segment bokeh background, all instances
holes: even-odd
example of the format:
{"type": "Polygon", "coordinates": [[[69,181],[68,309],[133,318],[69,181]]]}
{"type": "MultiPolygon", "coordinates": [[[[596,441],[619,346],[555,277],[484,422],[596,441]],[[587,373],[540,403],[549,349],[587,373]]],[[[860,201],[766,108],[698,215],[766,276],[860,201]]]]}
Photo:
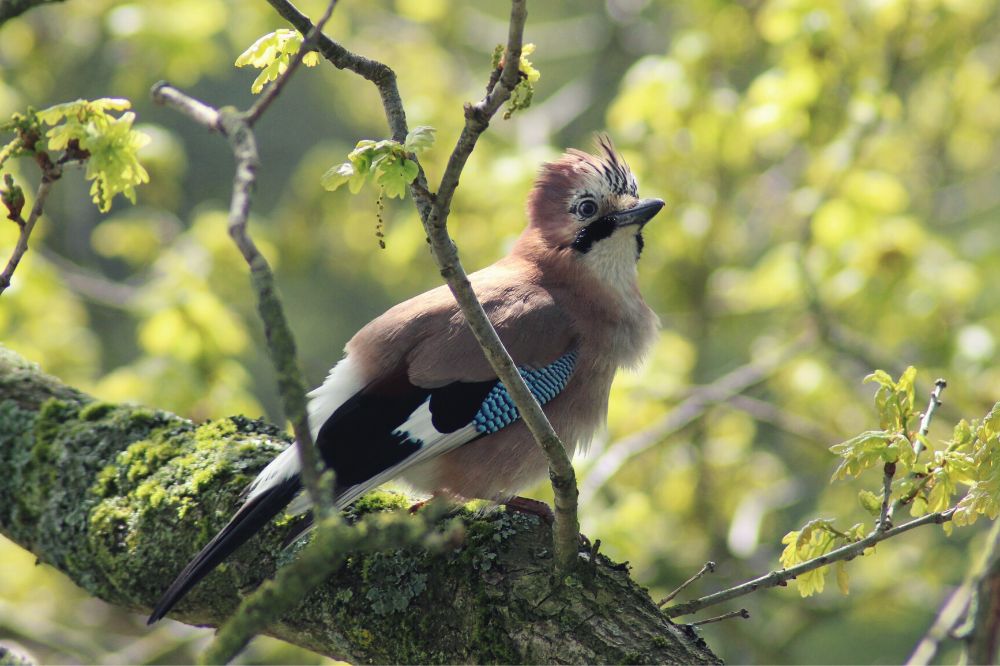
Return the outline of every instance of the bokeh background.
{"type": "MultiPolygon", "coordinates": [[[[530,3],[527,33],[541,77],[532,108],[490,128],[468,164],[452,209],[451,226],[467,268],[497,260],[522,228],[525,197],[539,164],[569,146],[589,148],[594,131],[608,130],[638,175],[643,195],[666,198],[668,208],[650,225],[640,271],[643,291],[664,325],[658,344],[643,369],[616,380],[607,431],[579,463],[584,529],[658,598],[712,558],[720,568],[689,592],[703,594],[777,567],[781,536],[814,517],[835,518],[842,528],[869,519],[857,502],[857,490],[880,486],[876,472],[856,483],[828,483],[836,462],[827,447],[877,424],[866,373],[917,366],[920,405],[938,375],[950,381],[931,439],[945,439],[959,417],[981,417],[1000,396],[996,341],[1000,331],[1000,6],[992,0],[548,0],[530,3]],[[715,383],[734,390],[707,393],[699,387],[715,383]]],[[[224,231],[233,160],[223,141],[149,101],[150,85],[163,78],[216,105],[248,106],[254,71],[234,69],[235,57],[259,36],[284,25],[266,3],[230,0],[70,1],[34,10],[0,27],[0,116],[84,97],[128,97],[152,143],[141,152],[152,178],[133,207],[120,198],[108,216],[96,211],[79,172],[60,180],[11,290],[0,300],[0,340],[61,378],[105,400],[145,402],[199,420],[239,413],[281,418],[243,263],[224,231]]],[[[439,283],[410,200],[385,203],[385,251],[376,242],[376,192],[323,192],[318,179],[362,138],[384,138],[387,131],[373,86],[326,64],[300,71],[258,127],[263,161],[251,226],[275,269],[310,383],[319,383],[354,330],[395,302],[439,283]]],[[[931,526],[879,545],[876,555],[851,563],[852,590],[800,599],[794,584],[742,599],[753,617],[704,627],[711,647],[732,663],[897,663],[905,659],[984,542],[982,521],[949,537],[931,526]]],[[[422,159],[434,183],[463,122],[462,103],[481,96],[493,47],[505,37],[507,3],[478,0],[343,0],[326,30],[334,39],[396,68],[410,123],[436,126],[439,141],[422,159]]],[[[191,662],[209,633],[168,621],[148,630],[141,618],[98,602],[17,547],[0,539],[0,640],[17,642],[45,663],[191,662]]],[[[241,659],[246,663],[322,661],[316,655],[262,638],[241,659]]],[[[0,249],[5,257],[16,236],[13,224],[0,225],[0,249]]],[[[27,162],[13,167],[28,182],[37,176],[27,162]]],[[[317,17],[325,4],[310,0],[301,9],[317,17]]],[[[939,659],[954,662],[953,645],[939,659]]]]}

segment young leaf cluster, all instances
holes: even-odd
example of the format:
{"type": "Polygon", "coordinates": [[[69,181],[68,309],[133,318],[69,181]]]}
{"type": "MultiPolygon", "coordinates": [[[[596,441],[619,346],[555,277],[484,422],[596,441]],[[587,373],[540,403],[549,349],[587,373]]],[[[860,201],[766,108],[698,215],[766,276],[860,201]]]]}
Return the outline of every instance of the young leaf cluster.
{"type": "MultiPolygon", "coordinates": [[[[514,112],[528,108],[532,102],[534,91],[534,85],[540,78],[540,73],[528,58],[534,51],[536,47],[533,43],[523,44],[519,65],[519,81],[513,90],[503,117],[508,120],[514,112]]],[[[502,44],[497,46],[494,52],[492,62],[494,71],[502,66],[504,47],[502,44]]]]}
{"type": "Polygon", "coordinates": [[[434,140],[434,128],[426,126],[419,126],[410,131],[402,144],[393,140],[361,140],[348,156],[348,161],[332,167],[322,176],[321,183],[326,190],[333,191],[346,183],[352,193],[357,193],[366,182],[374,181],[386,196],[398,198],[403,197],[409,184],[416,178],[419,169],[415,161],[407,157],[408,154],[416,154],[430,147],[434,140]]]}
{"type": "MultiPolygon", "coordinates": [[[[149,137],[133,128],[135,113],[128,111],[116,117],[112,112],[120,112],[130,108],[130,101],[122,99],[103,98],[94,100],[79,100],[53,106],[40,111],[29,110],[26,115],[16,114],[0,129],[16,132],[17,137],[0,151],[0,166],[11,157],[27,154],[41,154],[47,151],[63,153],[56,163],[71,161],[85,161],[87,166],[85,177],[93,182],[89,193],[102,212],[110,210],[113,197],[119,193],[135,203],[135,186],[148,182],[149,175],[138,159],[138,150],[149,142],[149,137]],[[42,133],[48,142],[41,142],[42,133]]],[[[46,153],[45,162],[51,164],[46,153]]]]}
{"type": "MultiPolygon", "coordinates": [[[[300,33],[291,29],[278,29],[259,38],[235,60],[235,67],[251,66],[263,70],[252,83],[251,92],[258,95],[263,89],[264,85],[276,79],[288,68],[291,58],[299,51],[303,40],[300,33]]],[[[309,67],[317,66],[320,61],[319,52],[311,51],[303,57],[302,63],[309,67]]]]}
{"type": "Polygon", "coordinates": [[[906,467],[915,463],[915,452],[906,426],[914,414],[914,380],[917,372],[912,366],[903,373],[898,381],[893,381],[889,374],[880,369],[865,378],[864,383],[873,382],[879,385],[874,399],[879,415],[881,429],[864,432],[846,441],[831,447],[831,451],[843,459],[834,474],[834,479],[844,479],[850,476],[858,476],[863,470],[881,463],[900,463],[906,467]]]}
{"type": "MultiPolygon", "coordinates": [[[[956,425],[951,439],[937,445],[909,427],[918,415],[915,410],[915,368],[909,367],[896,381],[885,371],[878,370],[864,379],[878,385],[874,400],[879,417],[880,429],[867,431],[830,448],[841,460],[832,480],[857,477],[869,467],[881,467],[885,484],[892,478],[888,496],[862,489],[858,496],[861,507],[878,519],[882,513],[884,503],[895,510],[908,505],[912,517],[954,510],[950,521],[942,521],[943,527],[949,534],[954,525],[962,526],[974,523],[981,514],[995,520],[1000,514],[1000,402],[981,420],[961,421],[956,425]],[[963,487],[967,490],[958,502],[953,501],[963,487]]],[[[786,546],[780,558],[782,566],[791,567],[825,555],[836,548],[865,538],[865,526],[861,522],[845,532],[838,531],[830,520],[813,520],[800,530],[788,533],[781,542],[786,546]]],[[[826,568],[822,567],[797,577],[800,594],[806,596],[823,591],[826,568]]],[[[841,591],[847,592],[847,575],[843,560],[838,562],[837,578],[841,591]]]]}
{"type": "Polygon", "coordinates": [[[936,507],[948,504],[958,485],[968,485],[968,491],[958,503],[952,522],[958,526],[971,525],[981,514],[994,521],[1000,514],[1000,402],[981,420],[975,420],[970,424],[963,420],[955,427],[953,436],[944,452],[935,452],[935,459],[925,473],[930,479],[929,488],[926,492],[926,506],[920,505],[915,501],[911,511],[914,515],[941,510],[936,507]]]}
{"type": "MultiPolygon", "coordinates": [[[[829,520],[817,519],[809,522],[801,530],[789,532],[782,540],[785,547],[780,557],[781,566],[789,568],[810,560],[820,557],[841,546],[861,540],[865,535],[864,525],[860,522],[845,532],[838,531],[829,520]]],[[[821,592],[825,589],[826,568],[822,567],[800,575],[797,579],[798,589],[803,598],[821,592]]],[[[837,568],[837,583],[842,592],[847,595],[849,581],[845,563],[840,561],[837,568]]]]}

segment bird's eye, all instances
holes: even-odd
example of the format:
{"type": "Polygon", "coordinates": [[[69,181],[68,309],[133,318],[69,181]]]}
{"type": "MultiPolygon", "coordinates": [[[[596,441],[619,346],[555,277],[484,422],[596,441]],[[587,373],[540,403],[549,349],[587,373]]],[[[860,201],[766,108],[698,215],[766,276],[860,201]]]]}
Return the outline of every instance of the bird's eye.
{"type": "Polygon", "coordinates": [[[580,218],[584,219],[589,218],[596,214],[598,210],[598,205],[592,200],[586,199],[580,203],[577,208],[577,213],[580,218]]]}

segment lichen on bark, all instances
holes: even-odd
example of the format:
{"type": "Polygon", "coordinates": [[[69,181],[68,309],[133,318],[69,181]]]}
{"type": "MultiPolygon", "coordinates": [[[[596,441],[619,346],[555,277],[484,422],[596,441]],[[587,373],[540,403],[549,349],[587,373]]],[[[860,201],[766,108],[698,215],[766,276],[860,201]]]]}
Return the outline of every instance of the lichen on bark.
{"type": "MultiPolygon", "coordinates": [[[[258,420],[235,416],[198,425],[175,415],[143,407],[99,403],[63,385],[16,356],[0,349],[0,468],[8,472],[0,487],[0,530],[99,598],[145,613],[188,559],[229,519],[248,481],[290,440],[275,427],[258,420]]],[[[624,567],[600,556],[577,577],[553,579],[551,529],[536,517],[468,506],[458,507],[444,520],[450,527],[460,521],[463,538],[451,548],[431,552],[410,548],[353,553],[323,585],[309,592],[293,611],[271,626],[267,633],[328,655],[363,662],[453,663],[458,662],[521,663],[557,662],[702,663],[719,661],[698,638],[667,621],[624,567]]],[[[217,625],[235,609],[243,593],[256,587],[295,553],[283,547],[283,539],[301,518],[285,516],[266,528],[191,591],[171,616],[190,623],[217,625]]],[[[378,490],[358,501],[348,513],[348,519],[407,507],[409,497],[378,490]]]]}

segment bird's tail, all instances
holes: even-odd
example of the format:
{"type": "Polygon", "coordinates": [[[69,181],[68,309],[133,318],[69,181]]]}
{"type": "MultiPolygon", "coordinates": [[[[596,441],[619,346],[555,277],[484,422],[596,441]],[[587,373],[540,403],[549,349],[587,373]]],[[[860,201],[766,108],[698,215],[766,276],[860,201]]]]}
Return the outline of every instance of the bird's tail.
{"type": "Polygon", "coordinates": [[[223,529],[193,558],[161,597],[149,618],[147,624],[151,624],[164,617],[189,590],[289,504],[301,488],[300,477],[296,474],[251,497],[237,512],[223,529]]]}

